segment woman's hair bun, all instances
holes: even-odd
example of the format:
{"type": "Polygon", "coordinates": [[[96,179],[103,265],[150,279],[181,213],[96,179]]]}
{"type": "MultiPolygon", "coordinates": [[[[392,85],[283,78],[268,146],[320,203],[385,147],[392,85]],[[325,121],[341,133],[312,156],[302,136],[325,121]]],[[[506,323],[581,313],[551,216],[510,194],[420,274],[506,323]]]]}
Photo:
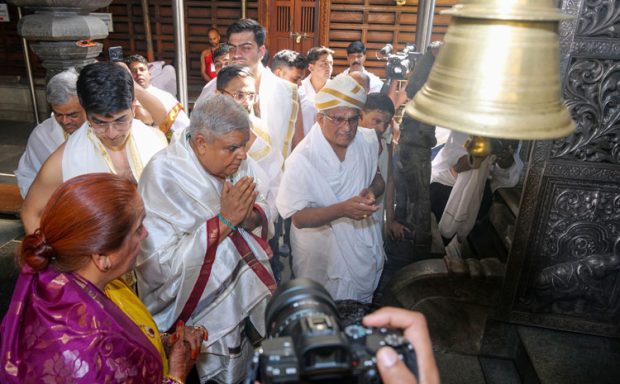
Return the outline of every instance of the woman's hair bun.
{"type": "Polygon", "coordinates": [[[34,233],[25,237],[22,244],[20,259],[21,264],[27,264],[36,271],[44,270],[56,256],[56,252],[54,250],[47,242],[43,233],[38,228],[34,233]]]}

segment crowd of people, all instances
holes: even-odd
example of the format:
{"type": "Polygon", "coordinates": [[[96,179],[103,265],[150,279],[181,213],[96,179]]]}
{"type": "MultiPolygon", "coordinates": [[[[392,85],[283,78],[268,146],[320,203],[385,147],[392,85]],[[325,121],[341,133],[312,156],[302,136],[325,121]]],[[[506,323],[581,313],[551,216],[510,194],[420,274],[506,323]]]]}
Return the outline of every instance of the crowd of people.
{"type": "MultiPolygon", "coordinates": [[[[393,148],[398,137],[393,100],[380,92],[384,82],[364,68],[366,50],[362,42],[352,42],[346,50],[349,69],[333,77],[333,49],[315,46],[305,54],[287,50],[273,54],[271,67],[265,66],[265,29],[255,21],[243,18],[229,26],[224,44],[216,27],[208,31],[210,48],[201,55],[201,70],[207,83],[189,115],[174,96],[151,85],[147,61],[136,54],[123,63],[100,62],[58,74],[47,84],[47,99],[54,114],[34,129],[16,173],[24,201],[22,218],[26,235],[19,260],[22,269],[9,310],[0,329],[0,362],[5,369],[0,375],[1,382],[182,382],[194,364],[201,382],[236,383],[243,379],[254,349],[265,335],[265,307],[281,279],[282,255],[289,258],[293,276],[311,278],[324,286],[334,299],[371,303],[385,262],[384,238],[402,238],[407,228],[394,220],[393,148]]],[[[402,310],[385,308],[364,318],[364,325],[400,327],[416,349],[421,383],[440,382],[423,315],[402,310]]],[[[416,382],[392,350],[384,347],[376,357],[384,382],[416,382]]]]}

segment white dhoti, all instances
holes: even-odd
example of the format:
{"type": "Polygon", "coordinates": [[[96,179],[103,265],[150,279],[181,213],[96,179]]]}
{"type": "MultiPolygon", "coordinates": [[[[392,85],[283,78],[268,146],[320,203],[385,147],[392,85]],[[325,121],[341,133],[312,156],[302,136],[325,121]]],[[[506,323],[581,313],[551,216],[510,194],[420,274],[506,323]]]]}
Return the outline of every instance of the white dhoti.
{"type": "MultiPolygon", "coordinates": [[[[178,319],[187,316],[188,325],[204,325],[209,330],[209,340],[204,342],[196,364],[202,381],[213,380],[223,383],[236,383],[245,376],[252,350],[244,329],[248,320],[262,336],[265,330],[264,317],[267,302],[275,285],[269,264],[269,249],[267,243],[242,229],[223,239],[218,245],[219,229],[220,195],[223,184],[221,180],[209,174],[198,161],[186,137],[182,135],[165,150],[156,155],[145,169],[139,184],[139,191],[143,197],[146,211],[145,226],[149,233],[137,262],[138,290],[141,298],[153,316],[160,330],[165,331],[173,327],[178,319]],[[193,290],[200,276],[205,287],[201,290],[193,290]]],[[[252,165],[244,161],[232,181],[247,175],[255,177],[252,165]]],[[[261,192],[255,207],[264,213],[264,220],[269,220],[269,210],[261,192]]],[[[256,180],[259,192],[264,190],[261,180],[256,180]]]]}
{"type": "MultiPolygon", "coordinates": [[[[296,276],[310,278],[325,286],[335,300],[350,299],[369,303],[380,278],[385,257],[379,221],[372,215],[363,220],[341,218],[321,227],[300,229],[292,225],[291,230],[291,242],[293,258],[293,269],[296,276]]],[[[282,217],[287,218],[305,208],[327,207],[359,195],[362,190],[370,185],[376,174],[378,157],[378,144],[376,135],[364,135],[359,131],[348,147],[344,161],[340,161],[323,135],[321,128],[317,124],[311,129],[309,134],[300,142],[286,162],[285,169],[277,200],[277,207],[282,217]]]]}

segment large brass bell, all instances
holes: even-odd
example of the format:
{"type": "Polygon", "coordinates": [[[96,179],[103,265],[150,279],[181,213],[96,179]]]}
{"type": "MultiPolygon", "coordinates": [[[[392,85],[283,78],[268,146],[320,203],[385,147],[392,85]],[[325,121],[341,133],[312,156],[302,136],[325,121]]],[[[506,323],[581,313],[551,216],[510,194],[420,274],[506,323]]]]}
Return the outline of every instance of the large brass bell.
{"type": "Polygon", "coordinates": [[[415,119],[430,124],[485,137],[531,140],[558,138],[572,133],[576,129],[571,117],[561,98],[561,91],[559,67],[559,21],[570,18],[560,13],[552,0],[463,0],[460,4],[442,13],[451,15],[452,19],[440,51],[426,83],[406,108],[406,112],[415,119]]]}

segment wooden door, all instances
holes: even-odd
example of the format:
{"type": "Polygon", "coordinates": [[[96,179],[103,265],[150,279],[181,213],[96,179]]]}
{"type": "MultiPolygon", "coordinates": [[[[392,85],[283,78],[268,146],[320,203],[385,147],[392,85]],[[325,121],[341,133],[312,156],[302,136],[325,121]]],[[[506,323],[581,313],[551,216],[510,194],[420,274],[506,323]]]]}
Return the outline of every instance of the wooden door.
{"type": "Polygon", "coordinates": [[[267,37],[270,56],[283,49],[291,49],[305,54],[312,47],[319,45],[319,0],[269,0],[268,28],[267,37]]]}

